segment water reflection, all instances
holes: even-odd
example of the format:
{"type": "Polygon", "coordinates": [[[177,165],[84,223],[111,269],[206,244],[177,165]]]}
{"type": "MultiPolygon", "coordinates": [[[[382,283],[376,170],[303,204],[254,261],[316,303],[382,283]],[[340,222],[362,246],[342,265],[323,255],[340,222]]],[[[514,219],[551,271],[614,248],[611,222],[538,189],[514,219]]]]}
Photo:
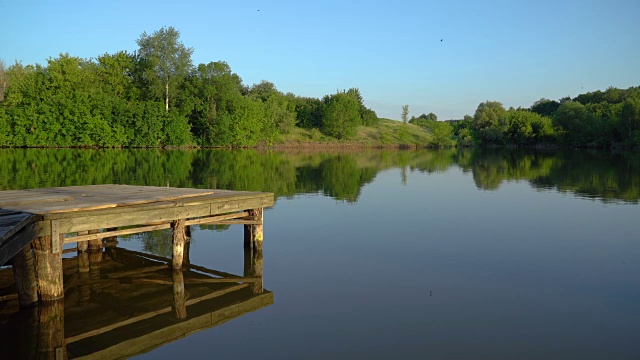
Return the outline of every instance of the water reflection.
{"type": "MultiPolygon", "coordinates": [[[[0,303],[0,352],[3,358],[14,359],[55,358],[121,358],[143,353],[198,331],[218,325],[249,312],[273,304],[273,294],[262,287],[262,252],[257,249],[245,248],[245,269],[243,277],[191,264],[183,271],[171,271],[167,265],[170,259],[113,246],[113,242],[104,249],[94,249],[63,260],[65,289],[64,301],[20,310],[16,296],[6,295],[0,303]]],[[[11,268],[4,268],[0,273],[4,293],[11,290],[11,268]]]]}
{"type": "Polygon", "coordinates": [[[379,172],[393,168],[402,168],[399,183],[406,184],[408,170],[435,174],[458,168],[472,175],[477,187],[483,190],[497,190],[504,181],[528,181],[534,188],[555,190],[607,201],[639,202],[640,196],[640,154],[585,151],[571,151],[492,149],[465,149],[404,151],[374,150],[322,152],[302,151],[208,150],[110,149],[96,150],[62,149],[0,149],[0,190],[110,183],[141,185],[213,188],[274,192],[277,197],[320,193],[349,203],[358,201],[363,186],[372,182],[379,172]]]}

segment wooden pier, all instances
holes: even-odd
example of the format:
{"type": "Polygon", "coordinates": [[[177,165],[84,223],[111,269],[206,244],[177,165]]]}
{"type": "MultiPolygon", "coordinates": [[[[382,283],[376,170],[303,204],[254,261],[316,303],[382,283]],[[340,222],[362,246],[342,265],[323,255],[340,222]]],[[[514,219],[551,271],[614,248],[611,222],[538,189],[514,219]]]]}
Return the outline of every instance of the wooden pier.
{"type": "Polygon", "coordinates": [[[11,258],[20,303],[24,306],[38,301],[55,301],[64,298],[62,262],[63,244],[77,243],[78,252],[90,252],[103,248],[103,239],[124,235],[173,228],[173,255],[171,260],[172,268],[176,270],[183,266],[185,244],[188,240],[190,225],[209,224],[245,224],[245,247],[261,249],[263,237],[263,208],[274,205],[273,193],[201,189],[116,185],[93,185],[22,190],[0,191],[0,210],[20,223],[9,230],[5,227],[0,245],[0,259],[11,258]],[[32,241],[25,241],[30,236],[34,237],[32,241]]]}

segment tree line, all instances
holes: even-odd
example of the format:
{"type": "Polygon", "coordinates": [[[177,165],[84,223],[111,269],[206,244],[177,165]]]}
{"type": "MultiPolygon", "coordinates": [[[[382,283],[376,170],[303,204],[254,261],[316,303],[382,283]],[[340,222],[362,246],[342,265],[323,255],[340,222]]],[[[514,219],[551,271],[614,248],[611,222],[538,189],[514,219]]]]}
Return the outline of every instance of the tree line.
{"type": "Polygon", "coordinates": [[[65,54],[47,60],[47,65],[24,65],[19,62],[7,67],[0,60],[0,146],[55,147],[81,146],[89,147],[230,146],[242,147],[273,143],[293,130],[295,126],[317,130],[337,139],[348,139],[354,136],[358,125],[375,125],[378,120],[376,113],[365,106],[360,90],[355,87],[318,98],[303,97],[277,90],[273,82],[263,81],[248,87],[224,60],[195,65],[190,58],[194,50],[181,43],[179,32],[172,27],[164,27],[150,34],[144,33],[137,39],[138,50],[132,53],[125,51],[84,59],[65,54]]]}
{"type": "Polygon", "coordinates": [[[460,146],[524,146],[557,145],[570,147],[601,148],[621,147],[634,148],[640,147],[640,86],[623,89],[611,87],[604,92],[600,90],[579,95],[574,98],[566,97],[559,100],[540,99],[528,108],[506,108],[498,101],[488,101],[480,103],[473,116],[467,115],[461,120],[438,121],[437,116],[431,113],[413,117],[409,122],[427,129],[433,134],[433,145],[440,147],[455,145],[460,146]]]}

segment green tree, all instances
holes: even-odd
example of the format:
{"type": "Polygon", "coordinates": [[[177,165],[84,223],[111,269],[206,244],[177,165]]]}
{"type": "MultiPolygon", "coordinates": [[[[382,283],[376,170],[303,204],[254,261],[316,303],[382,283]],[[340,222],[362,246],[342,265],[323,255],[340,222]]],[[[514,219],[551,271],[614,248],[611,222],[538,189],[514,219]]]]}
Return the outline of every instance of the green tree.
{"type": "Polygon", "coordinates": [[[351,96],[358,101],[359,107],[359,111],[362,124],[366,126],[374,126],[378,123],[379,119],[374,111],[368,108],[364,104],[364,100],[359,89],[360,88],[351,88],[345,93],[351,96]]]}
{"type": "Polygon", "coordinates": [[[447,147],[451,145],[453,132],[453,127],[449,123],[442,121],[436,121],[432,129],[432,136],[431,145],[439,148],[443,147],[447,147]]]}
{"type": "Polygon", "coordinates": [[[298,126],[309,129],[314,128],[321,128],[323,123],[324,109],[324,104],[322,100],[315,98],[289,96],[295,104],[296,120],[298,126]]]}
{"type": "Polygon", "coordinates": [[[503,128],[506,124],[506,110],[500,102],[494,101],[485,101],[487,102],[480,103],[474,115],[474,119],[476,128],[480,129],[489,128],[503,128]]]}
{"type": "Polygon", "coordinates": [[[474,115],[475,128],[481,141],[486,144],[499,144],[503,142],[504,131],[506,130],[508,122],[506,115],[506,111],[500,102],[492,101],[485,101],[487,102],[480,103],[474,115]]]}
{"type": "Polygon", "coordinates": [[[323,120],[323,132],[338,139],[349,139],[355,135],[357,128],[360,123],[359,105],[357,100],[343,91],[330,96],[325,97],[324,113],[323,120]]]}
{"type": "Polygon", "coordinates": [[[629,145],[636,146],[640,145],[640,98],[629,98],[623,104],[620,119],[619,127],[623,138],[629,145]]]}
{"type": "Polygon", "coordinates": [[[192,125],[192,130],[202,145],[228,145],[232,144],[231,123],[230,117],[242,95],[242,80],[237,74],[233,73],[229,65],[225,62],[218,61],[205,64],[199,64],[194,75],[189,78],[194,94],[194,101],[191,105],[189,118],[192,125]]]}
{"type": "Polygon", "coordinates": [[[554,119],[554,125],[560,129],[560,140],[566,144],[574,146],[583,146],[589,143],[591,126],[591,116],[585,107],[585,106],[578,102],[570,101],[566,101],[561,104],[555,114],[554,119]]]}
{"type": "Polygon", "coordinates": [[[254,98],[260,99],[261,101],[266,102],[272,95],[276,95],[283,96],[283,94],[279,91],[277,89],[273,83],[265,80],[262,80],[261,82],[250,87],[249,92],[248,90],[248,95],[254,98]]]}
{"type": "Polygon", "coordinates": [[[179,80],[187,75],[193,67],[191,57],[194,48],[187,48],[179,40],[180,35],[178,31],[171,27],[163,27],[149,35],[144,31],[137,41],[139,48],[139,54],[149,62],[151,71],[146,74],[152,82],[164,89],[165,109],[168,113],[170,100],[170,87],[174,86],[179,80]]]}
{"type": "Polygon", "coordinates": [[[543,116],[552,116],[561,104],[556,101],[543,98],[534,103],[531,107],[530,110],[543,116]]]}
{"type": "Polygon", "coordinates": [[[401,118],[403,122],[406,126],[407,123],[407,120],[409,112],[409,105],[403,105],[402,107],[401,118]]]}

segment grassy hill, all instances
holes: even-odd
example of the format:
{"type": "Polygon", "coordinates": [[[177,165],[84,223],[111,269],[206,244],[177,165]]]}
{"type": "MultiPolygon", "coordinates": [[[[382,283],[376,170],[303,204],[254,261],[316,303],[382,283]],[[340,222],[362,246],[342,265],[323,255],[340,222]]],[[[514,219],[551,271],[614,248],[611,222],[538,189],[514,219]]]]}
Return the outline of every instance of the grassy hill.
{"type": "Polygon", "coordinates": [[[426,130],[418,126],[411,124],[404,124],[398,121],[387,119],[380,119],[379,123],[375,126],[371,127],[365,126],[359,126],[357,134],[353,139],[345,140],[340,140],[324,135],[317,129],[307,129],[295,128],[292,132],[281,139],[276,145],[276,147],[423,147],[429,145],[431,138],[431,134],[426,130]]]}

